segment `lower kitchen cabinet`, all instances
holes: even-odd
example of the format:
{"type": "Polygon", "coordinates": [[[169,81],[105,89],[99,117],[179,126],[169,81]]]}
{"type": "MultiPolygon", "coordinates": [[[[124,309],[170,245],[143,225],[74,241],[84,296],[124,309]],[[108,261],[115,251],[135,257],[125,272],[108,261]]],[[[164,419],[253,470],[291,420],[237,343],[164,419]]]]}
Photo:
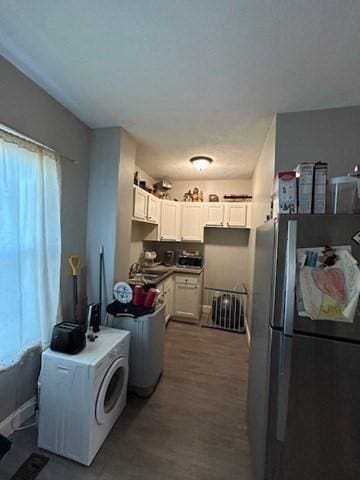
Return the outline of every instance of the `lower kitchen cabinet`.
{"type": "Polygon", "coordinates": [[[171,277],[164,281],[163,293],[165,306],[165,317],[166,323],[167,323],[174,312],[174,286],[172,277],[171,277]]]}
{"type": "Polygon", "coordinates": [[[167,324],[170,319],[174,312],[174,286],[173,277],[172,275],[156,287],[162,292],[160,294],[165,305],[165,320],[167,324]]]}
{"type": "Polygon", "coordinates": [[[179,275],[175,275],[174,309],[174,316],[178,317],[197,323],[200,318],[201,307],[202,275],[179,275]]]}

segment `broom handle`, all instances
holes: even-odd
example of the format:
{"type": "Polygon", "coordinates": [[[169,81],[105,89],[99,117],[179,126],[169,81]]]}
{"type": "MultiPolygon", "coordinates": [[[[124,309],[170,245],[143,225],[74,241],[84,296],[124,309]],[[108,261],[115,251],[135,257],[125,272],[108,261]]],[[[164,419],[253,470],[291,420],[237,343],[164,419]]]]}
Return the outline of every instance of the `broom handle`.
{"type": "Polygon", "coordinates": [[[69,256],[68,261],[70,266],[73,279],[73,300],[74,306],[73,304],[74,311],[73,316],[74,314],[74,320],[76,323],[77,319],[78,296],[77,281],[77,276],[79,271],[80,265],[80,257],[75,255],[71,255],[73,256],[69,256]]]}
{"type": "Polygon", "coordinates": [[[99,303],[100,307],[99,312],[100,322],[101,324],[101,320],[102,298],[102,292],[103,272],[103,268],[104,254],[104,250],[102,245],[100,248],[100,257],[99,276],[99,303]]]}

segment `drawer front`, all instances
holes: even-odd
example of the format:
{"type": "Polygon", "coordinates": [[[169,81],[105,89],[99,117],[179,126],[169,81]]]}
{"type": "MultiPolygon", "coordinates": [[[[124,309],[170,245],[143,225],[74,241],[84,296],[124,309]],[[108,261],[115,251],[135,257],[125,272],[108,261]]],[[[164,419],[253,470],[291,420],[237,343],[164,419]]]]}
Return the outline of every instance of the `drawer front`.
{"type": "Polygon", "coordinates": [[[199,283],[199,276],[197,275],[183,275],[179,274],[175,276],[175,283],[178,284],[183,284],[198,285],[199,283]]]}

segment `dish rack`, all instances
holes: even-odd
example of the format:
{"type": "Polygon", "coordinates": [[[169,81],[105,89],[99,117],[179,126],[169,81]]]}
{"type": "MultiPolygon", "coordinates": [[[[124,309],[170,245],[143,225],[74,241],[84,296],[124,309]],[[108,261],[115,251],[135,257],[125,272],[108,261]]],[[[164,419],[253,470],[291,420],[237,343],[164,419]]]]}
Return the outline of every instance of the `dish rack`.
{"type": "Polygon", "coordinates": [[[245,321],[247,302],[247,291],[244,285],[242,291],[239,291],[220,289],[205,287],[204,291],[202,311],[201,322],[201,326],[210,328],[214,328],[229,331],[240,333],[245,333],[245,321]]]}

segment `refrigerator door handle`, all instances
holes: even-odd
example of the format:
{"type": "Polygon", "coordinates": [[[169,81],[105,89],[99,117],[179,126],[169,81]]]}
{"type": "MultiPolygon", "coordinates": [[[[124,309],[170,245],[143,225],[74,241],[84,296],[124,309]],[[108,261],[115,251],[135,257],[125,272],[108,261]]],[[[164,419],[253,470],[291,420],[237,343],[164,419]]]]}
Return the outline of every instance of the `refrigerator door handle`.
{"type": "Polygon", "coordinates": [[[296,272],[297,262],[296,258],[297,250],[297,221],[289,219],[288,224],[286,253],[284,287],[283,320],[283,334],[281,339],[279,361],[278,396],[277,421],[277,429],[276,436],[281,443],[285,441],[288,407],[289,390],[291,367],[293,334],[294,326],[295,304],[296,272]]]}
{"type": "Polygon", "coordinates": [[[292,351],[293,338],[288,336],[282,335],[280,347],[279,368],[278,391],[277,416],[276,433],[277,440],[283,443],[285,440],[286,429],[287,423],[288,409],[289,389],[291,369],[292,351]]]}
{"type": "Polygon", "coordinates": [[[284,335],[293,336],[294,324],[295,302],[296,274],[297,260],[296,261],[297,247],[297,221],[293,220],[288,220],[287,242],[286,251],[285,274],[284,290],[285,294],[284,298],[283,317],[283,321],[284,335]]]}

